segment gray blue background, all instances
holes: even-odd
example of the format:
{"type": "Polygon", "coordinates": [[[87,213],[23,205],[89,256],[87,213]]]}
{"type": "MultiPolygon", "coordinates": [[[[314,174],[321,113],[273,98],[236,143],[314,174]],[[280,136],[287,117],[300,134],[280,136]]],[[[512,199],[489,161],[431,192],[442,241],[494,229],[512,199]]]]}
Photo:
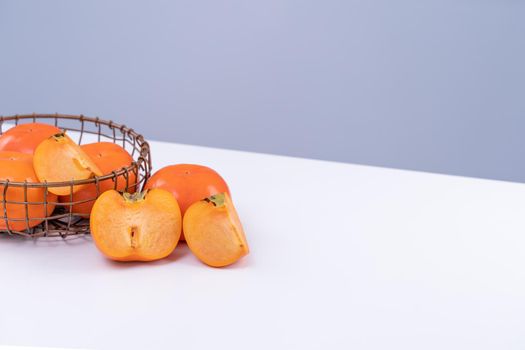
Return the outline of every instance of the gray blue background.
{"type": "Polygon", "coordinates": [[[83,113],[122,122],[140,131],[150,139],[461,175],[518,181],[525,181],[525,2],[506,0],[293,1],[289,0],[244,1],[0,1],[0,114],[39,112],[83,113]]]}

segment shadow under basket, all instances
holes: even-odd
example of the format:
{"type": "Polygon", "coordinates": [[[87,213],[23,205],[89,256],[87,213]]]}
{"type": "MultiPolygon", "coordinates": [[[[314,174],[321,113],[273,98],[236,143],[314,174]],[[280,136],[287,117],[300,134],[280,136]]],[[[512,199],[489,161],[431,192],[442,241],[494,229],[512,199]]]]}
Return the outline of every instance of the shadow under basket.
{"type": "Polygon", "coordinates": [[[64,131],[79,144],[98,142],[111,142],[122,146],[133,158],[132,164],[128,167],[116,170],[109,174],[79,181],[33,183],[27,182],[15,182],[7,180],[0,180],[0,234],[33,238],[42,237],[65,237],[89,233],[89,215],[75,213],[73,209],[75,205],[94,202],[101,193],[100,184],[110,182],[114,189],[118,188],[133,192],[141,191],[151,172],[151,158],[149,146],[144,137],[128,127],[109,121],[78,115],[52,114],[30,114],[0,117],[0,134],[4,133],[8,128],[27,123],[44,123],[53,125],[64,131]],[[75,201],[72,194],[55,200],[48,190],[53,187],[73,187],[79,185],[91,186],[96,189],[91,197],[75,201]],[[25,213],[25,217],[21,215],[7,215],[14,211],[25,213]],[[35,216],[35,208],[43,214],[35,216]],[[53,205],[55,208],[52,213],[48,213],[53,205]],[[34,192],[38,193],[36,201],[34,192]]]}

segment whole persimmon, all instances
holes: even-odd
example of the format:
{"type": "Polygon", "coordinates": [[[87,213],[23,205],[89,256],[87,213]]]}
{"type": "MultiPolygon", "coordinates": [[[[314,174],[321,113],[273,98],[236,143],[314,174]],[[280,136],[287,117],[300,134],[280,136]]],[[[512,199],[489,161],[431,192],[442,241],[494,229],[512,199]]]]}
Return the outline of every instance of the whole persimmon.
{"type": "Polygon", "coordinates": [[[160,189],[154,189],[150,191],[138,192],[134,194],[125,193],[121,194],[114,190],[105,191],[96,201],[93,207],[90,218],[90,225],[92,237],[98,249],[108,258],[118,261],[149,261],[161,259],[172,253],[178,243],[181,232],[181,216],[180,209],[176,200],[170,192],[160,189]]]}
{"type": "MultiPolygon", "coordinates": [[[[46,139],[39,144],[35,150],[33,161],[34,170],[38,178],[41,182],[61,182],[77,180],[87,180],[95,175],[101,176],[102,172],[81,147],[64,133],[58,133],[46,139]]],[[[57,186],[49,185],[49,192],[59,195],[68,195],[72,192],[74,193],[87,185],[63,186],[57,186]]]]}
{"type": "MultiPolygon", "coordinates": [[[[87,154],[104,175],[110,174],[114,171],[129,167],[134,162],[132,157],[122,146],[109,142],[99,142],[89,144],[81,145],[82,150],[87,154]]],[[[94,184],[88,184],[73,194],[59,197],[59,201],[63,203],[71,202],[80,203],[72,205],[72,212],[79,215],[84,216],[89,215],[97,196],[97,186],[94,184]]],[[[134,193],[135,191],[136,173],[129,171],[127,181],[124,173],[116,178],[116,183],[111,179],[104,180],[99,183],[99,195],[104,192],[113,189],[123,192],[134,193]]]]}
{"type": "Polygon", "coordinates": [[[25,153],[32,155],[37,146],[44,140],[62,131],[60,129],[52,125],[40,123],[29,123],[27,124],[21,124],[11,128],[0,136],[0,151],[9,151],[25,153]]]}
{"type": "Polygon", "coordinates": [[[187,210],[183,218],[183,226],[187,243],[191,251],[204,263],[214,267],[222,267],[232,264],[249,253],[249,249],[243,228],[236,210],[228,194],[226,193],[220,193],[197,202],[191,205],[187,210]]]}
{"type": "MultiPolygon", "coordinates": [[[[145,189],[161,188],[171,192],[177,200],[183,216],[189,206],[198,201],[218,193],[226,192],[230,195],[228,186],[224,179],[214,170],[206,166],[193,164],[177,164],[175,165],[167,166],[157,171],[146,183],[145,189]]],[[[184,232],[181,239],[185,239],[184,232]]]]}
{"type": "MultiPolygon", "coordinates": [[[[8,183],[5,195],[5,201],[7,202],[4,207],[4,194],[5,186],[0,184],[0,230],[4,230],[8,229],[16,231],[22,231],[40,224],[43,220],[53,212],[57,198],[56,194],[46,193],[44,188],[30,187],[27,188],[27,198],[24,194],[24,187],[10,186],[8,183]],[[29,202],[33,204],[27,204],[27,213],[26,206],[23,202],[29,202]],[[26,217],[29,219],[26,225],[26,217]],[[10,202],[19,202],[17,203],[8,203],[10,202]],[[46,201],[47,203],[47,212],[46,209],[46,201]]],[[[21,182],[36,183],[38,180],[33,168],[33,156],[28,154],[18,152],[0,151],[0,180],[14,182],[21,182]]]]}

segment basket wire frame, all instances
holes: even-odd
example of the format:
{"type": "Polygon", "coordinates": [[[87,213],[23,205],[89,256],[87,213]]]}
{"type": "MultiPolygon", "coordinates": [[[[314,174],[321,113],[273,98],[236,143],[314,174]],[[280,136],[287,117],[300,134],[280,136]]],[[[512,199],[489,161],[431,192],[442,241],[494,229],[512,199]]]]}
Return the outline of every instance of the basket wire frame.
{"type": "Polygon", "coordinates": [[[17,182],[6,179],[0,180],[0,189],[1,201],[0,234],[6,234],[32,238],[43,237],[65,237],[89,233],[89,215],[74,213],[74,206],[82,203],[93,202],[101,193],[101,183],[111,181],[114,189],[118,189],[121,181],[125,181],[124,191],[141,191],[151,173],[152,164],[149,145],[142,136],[129,127],[98,118],[88,117],[83,115],[51,114],[34,114],[0,116],[0,136],[3,132],[4,123],[19,125],[25,123],[40,122],[54,125],[64,131],[78,132],[78,144],[83,144],[89,134],[97,136],[94,141],[99,142],[103,141],[116,143],[126,149],[133,159],[132,165],[122,168],[102,176],[95,176],[89,179],[72,181],[34,183],[25,181],[17,182]],[[96,187],[96,196],[85,199],[74,201],[73,190],[75,185],[87,185],[96,187]],[[70,186],[69,200],[50,200],[49,188],[70,186]],[[9,217],[9,208],[16,208],[20,210],[20,206],[24,207],[25,217],[9,217]],[[43,206],[42,217],[30,216],[30,206],[43,206]],[[23,200],[12,200],[10,194],[23,192],[23,200]],[[20,222],[24,223],[25,229],[14,229],[13,225],[20,222]],[[48,215],[48,209],[51,205],[55,207],[54,211],[48,215]],[[38,200],[30,200],[36,196],[38,200]]]}

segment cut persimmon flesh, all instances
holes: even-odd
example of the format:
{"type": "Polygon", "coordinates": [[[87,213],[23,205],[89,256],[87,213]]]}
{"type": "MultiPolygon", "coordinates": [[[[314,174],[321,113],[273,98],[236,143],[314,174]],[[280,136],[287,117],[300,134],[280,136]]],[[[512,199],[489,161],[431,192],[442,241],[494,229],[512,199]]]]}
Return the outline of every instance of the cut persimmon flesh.
{"type": "MultiPolygon", "coordinates": [[[[68,136],[64,133],[58,133],[42,141],[36,148],[33,159],[33,164],[36,175],[41,182],[63,182],[89,179],[94,175],[101,176],[102,172],[84,151],[68,136]]],[[[67,195],[72,192],[74,193],[85,186],[82,185],[68,186],[55,186],[49,185],[49,192],[59,195],[67,195]]]]}
{"type": "MultiPolygon", "coordinates": [[[[112,189],[122,192],[134,193],[136,189],[136,175],[133,171],[129,171],[127,180],[125,174],[98,182],[98,191],[96,184],[89,184],[74,193],[73,196],[69,195],[59,197],[60,203],[65,203],[66,209],[70,209],[67,205],[71,202],[78,203],[71,206],[71,210],[75,215],[85,216],[89,215],[96,199],[98,194],[106,191],[112,189]]],[[[98,142],[96,143],[81,145],[82,150],[88,155],[102,172],[105,176],[123,168],[130,167],[133,161],[132,157],[122,146],[109,142],[98,142]]]]}
{"type": "Polygon", "coordinates": [[[108,258],[119,261],[149,261],[161,259],[172,253],[178,243],[181,232],[181,214],[179,206],[175,198],[170,192],[160,189],[154,189],[149,191],[139,192],[132,194],[127,193],[121,194],[114,190],[105,191],[96,201],[91,212],[90,223],[92,237],[98,249],[108,258]]]}
{"type": "Polygon", "coordinates": [[[203,262],[208,265],[215,267],[220,267],[232,264],[249,253],[249,249],[242,226],[235,208],[228,194],[226,193],[220,193],[194,203],[186,210],[183,220],[183,227],[187,244],[192,252],[203,262]]]}

